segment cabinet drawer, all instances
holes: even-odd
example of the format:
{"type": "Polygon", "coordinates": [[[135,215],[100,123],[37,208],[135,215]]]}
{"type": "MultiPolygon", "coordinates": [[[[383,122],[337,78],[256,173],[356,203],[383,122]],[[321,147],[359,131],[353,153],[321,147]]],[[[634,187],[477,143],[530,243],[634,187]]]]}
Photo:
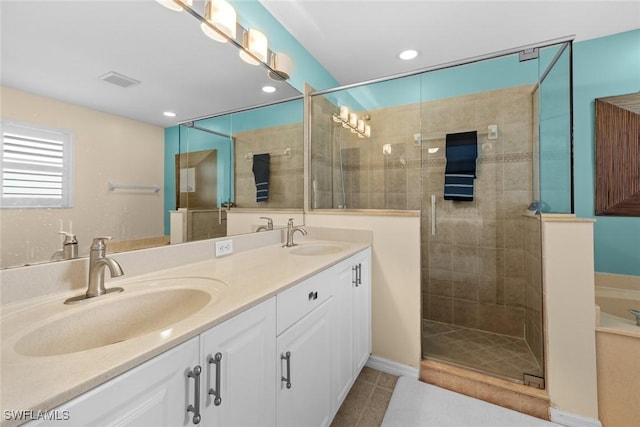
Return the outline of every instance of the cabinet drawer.
{"type": "Polygon", "coordinates": [[[319,306],[333,294],[333,289],[335,269],[330,268],[322,272],[281,293],[277,295],[277,335],[279,335],[300,319],[317,307],[319,306]]]}

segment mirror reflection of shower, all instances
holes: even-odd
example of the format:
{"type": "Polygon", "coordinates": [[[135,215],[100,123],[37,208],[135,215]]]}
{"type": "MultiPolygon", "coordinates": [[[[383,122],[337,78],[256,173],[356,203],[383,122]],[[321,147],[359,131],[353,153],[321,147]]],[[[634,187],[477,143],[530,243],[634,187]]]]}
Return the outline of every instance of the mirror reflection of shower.
{"type": "MultiPolygon", "coordinates": [[[[336,125],[332,127],[331,140],[332,156],[334,156],[337,149],[338,159],[338,164],[340,195],[341,201],[336,205],[335,196],[333,199],[333,208],[344,209],[348,208],[346,199],[345,180],[345,170],[347,166],[345,161],[346,151],[344,136],[345,132],[340,131],[348,129],[351,134],[356,134],[359,139],[371,138],[371,126],[367,123],[371,118],[369,114],[365,114],[360,117],[355,113],[349,111],[347,106],[341,106],[339,114],[332,114],[332,120],[336,125]]],[[[336,194],[335,184],[332,179],[333,194],[336,194]]],[[[335,165],[335,161],[331,162],[335,165]]]]}

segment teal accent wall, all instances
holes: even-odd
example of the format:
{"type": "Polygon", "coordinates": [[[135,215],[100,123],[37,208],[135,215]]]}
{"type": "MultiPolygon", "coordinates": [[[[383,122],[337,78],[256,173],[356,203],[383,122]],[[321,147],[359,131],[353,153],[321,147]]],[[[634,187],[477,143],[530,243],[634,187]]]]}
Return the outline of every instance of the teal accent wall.
{"type": "Polygon", "coordinates": [[[304,103],[302,99],[298,99],[281,103],[253,109],[218,117],[197,121],[197,125],[206,128],[216,130],[223,133],[232,135],[239,132],[286,125],[290,124],[303,122],[304,109],[304,103]]]}
{"type": "MultiPolygon", "coordinates": [[[[546,75],[538,90],[539,108],[539,180],[541,211],[545,213],[572,213],[571,168],[571,120],[570,97],[571,86],[570,73],[570,57],[571,49],[567,47],[546,75]]],[[[558,51],[558,47],[554,46],[548,49],[554,55],[545,55],[541,52],[540,77],[550,65],[550,61],[545,61],[544,56],[551,60],[558,51]]]]}
{"type": "Polygon", "coordinates": [[[596,218],[595,229],[595,270],[601,272],[640,276],[640,217],[616,217],[594,216],[595,207],[594,200],[595,165],[594,154],[594,98],[626,94],[640,91],[640,29],[600,38],[575,43],[574,48],[574,175],[575,207],[577,216],[587,218],[596,218]]]}
{"type": "Polygon", "coordinates": [[[519,63],[518,54],[508,56],[430,72],[370,84],[327,94],[326,98],[336,105],[346,105],[354,111],[379,109],[459,96],[528,84],[535,84],[538,79],[538,62],[534,60],[519,63]]]}

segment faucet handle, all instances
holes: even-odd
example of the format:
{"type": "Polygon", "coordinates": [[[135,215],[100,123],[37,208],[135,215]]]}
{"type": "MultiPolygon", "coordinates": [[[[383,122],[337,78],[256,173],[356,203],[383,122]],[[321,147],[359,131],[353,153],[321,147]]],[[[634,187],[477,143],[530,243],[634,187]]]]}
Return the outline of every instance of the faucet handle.
{"type": "Polygon", "coordinates": [[[93,240],[92,247],[106,247],[105,239],[106,240],[110,240],[113,238],[110,236],[102,236],[98,237],[95,237],[93,240]]]}
{"type": "Polygon", "coordinates": [[[260,219],[268,220],[267,221],[267,230],[273,230],[273,222],[272,218],[266,217],[260,217],[260,219]]]}

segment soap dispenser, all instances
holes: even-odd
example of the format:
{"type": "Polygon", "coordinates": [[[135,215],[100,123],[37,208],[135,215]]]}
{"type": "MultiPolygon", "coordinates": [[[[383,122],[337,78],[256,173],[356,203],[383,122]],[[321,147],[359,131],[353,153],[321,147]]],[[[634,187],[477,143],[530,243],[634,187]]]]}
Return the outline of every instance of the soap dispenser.
{"type": "Polygon", "coordinates": [[[60,231],[59,234],[62,234],[66,237],[63,243],[62,254],[62,258],[66,260],[73,259],[78,257],[78,242],[75,234],[70,233],[62,231],[60,231]]]}

